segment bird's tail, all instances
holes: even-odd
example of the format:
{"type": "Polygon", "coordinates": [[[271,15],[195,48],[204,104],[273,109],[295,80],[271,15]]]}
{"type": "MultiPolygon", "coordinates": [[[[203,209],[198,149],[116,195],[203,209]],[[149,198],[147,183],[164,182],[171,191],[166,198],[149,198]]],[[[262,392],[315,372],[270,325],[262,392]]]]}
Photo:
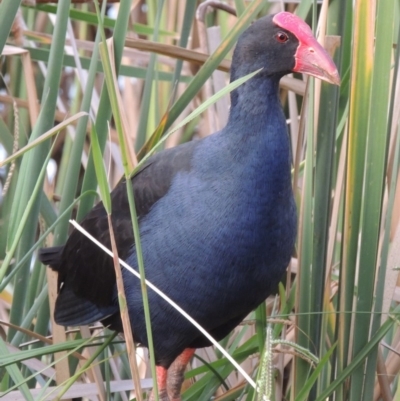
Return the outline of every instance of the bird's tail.
{"type": "Polygon", "coordinates": [[[106,319],[111,319],[112,315],[117,314],[117,319],[119,310],[118,304],[115,304],[104,307],[99,307],[88,300],[77,296],[72,290],[66,286],[61,288],[56,301],[54,316],[56,323],[63,326],[75,326],[92,324],[92,323],[106,319]]]}
{"type": "MultiPolygon", "coordinates": [[[[103,307],[99,307],[90,301],[86,299],[77,296],[68,283],[64,283],[60,287],[56,302],[54,316],[56,323],[63,326],[76,326],[89,324],[106,319],[110,320],[109,324],[113,324],[114,320],[118,321],[119,313],[118,303],[103,307]],[[116,317],[112,316],[116,313],[116,317]]],[[[40,261],[44,264],[49,266],[54,270],[58,272],[60,269],[63,246],[44,248],[39,250],[38,256],[40,261]]]]}
{"type": "Polygon", "coordinates": [[[45,265],[49,265],[53,270],[58,271],[60,266],[61,261],[61,257],[63,246],[56,246],[58,247],[42,248],[40,249],[38,255],[40,261],[45,265]]]}

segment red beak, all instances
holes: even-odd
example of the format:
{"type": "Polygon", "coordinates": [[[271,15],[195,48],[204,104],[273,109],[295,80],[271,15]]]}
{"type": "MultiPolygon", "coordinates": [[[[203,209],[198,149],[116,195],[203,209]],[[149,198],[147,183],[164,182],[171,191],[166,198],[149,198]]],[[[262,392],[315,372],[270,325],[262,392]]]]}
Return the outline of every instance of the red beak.
{"type": "Polygon", "coordinates": [[[308,74],[333,84],[340,85],[340,77],[335,64],[324,48],[320,45],[314,37],[306,37],[307,41],[301,41],[297,49],[295,56],[296,64],[292,71],[308,74]]]}
{"type": "Polygon", "coordinates": [[[294,72],[306,73],[325,81],[338,85],[340,84],[340,77],[336,67],[332,59],[322,46],[316,40],[309,26],[302,20],[293,14],[286,12],[282,12],[275,15],[273,19],[276,25],[289,31],[297,37],[299,44],[295,54],[295,65],[293,69],[294,72]]]}

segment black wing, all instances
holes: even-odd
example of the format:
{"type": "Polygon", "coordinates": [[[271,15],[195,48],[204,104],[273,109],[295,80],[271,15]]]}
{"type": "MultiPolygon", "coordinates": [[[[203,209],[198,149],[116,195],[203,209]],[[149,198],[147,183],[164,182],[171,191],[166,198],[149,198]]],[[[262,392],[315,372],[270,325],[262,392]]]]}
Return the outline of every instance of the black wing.
{"type": "MultiPolygon", "coordinates": [[[[115,274],[112,259],[102,251],[86,237],[75,229],[71,234],[64,247],[41,249],[39,255],[40,260],[49,265],[58,272],[58,287],[60,291],[64,286],[71,290],[78,296],[92,302],[99,307],[105,307],[111,304],[115,281],[115,274]]],[[[153,205],[167,193],[174,177],[179,171],[190,171],[192,154],[199,141],[192,141],[174,148],[163,151],[151,157],[132,178],[136,210],[139,220],[147,214],[153,205]]],[[[125,259],[134,245],[134,240],[125,181],[123,179],[112,192],[112,219],[119,257],[125,259]]],[[[101,201],[91,210],[81,223],[86,230],[108,248],[111,248],[110,241],[107,216],[101,201]]]]}

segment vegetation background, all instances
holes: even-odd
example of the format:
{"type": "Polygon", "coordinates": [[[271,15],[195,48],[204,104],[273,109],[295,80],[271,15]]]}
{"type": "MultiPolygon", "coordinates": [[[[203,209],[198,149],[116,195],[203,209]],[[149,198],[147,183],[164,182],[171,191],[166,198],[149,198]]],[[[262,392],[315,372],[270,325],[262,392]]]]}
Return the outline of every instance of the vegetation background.
{"type": "Polygon", "coordinates": [[[338,65],[342,80],[340,88],[296,75],[282,79],[281,97],[287,117],[293,152],[293,186],[298,203],[299,225],[297,248],[278,298],[270,298],[221,344],[258,385],[258,393],[215,346],[197,352],[187,372],[183,400],[310,400],[400,400],[400,350],[398,269],[400,265],[400,190],[399,167],[400,140],[398,123],[400,114],[399,45],[400,0],[311,1],[236,1],[123,0],[96,8],[92,1],[60,0],[54,5],[45,0],[2,0],[0,4],[0,176],[2,189],[0,231],[0,389],[4,400],[88,399],[93,400],[144,400],[152,386],[150,364],[146,352],[139,348],[136,358],[128,358],[123,340],[98,326],[67,331],[51,322],[56,291],[55,276],[36,260],[38,247],[64,243],[71,228],[69,218],[79,221],[99,198],[96,194],[98,187],[104,195],[150,151],[164,133],[170,134],[159,147],[168,147],[212,133],[223,126],[229,112],[229,97],[226,92],[210,98],[228,83],[231,52],[239,34],[257,17],[285,9],[307,20],[338,65]],[[134,392],[131,373],[132,359],[136,361],[141,390],[134,392]],[[104,155],[108,184],[102,179],[96,184],[102,165],[98,150],[104,155]],[[103,32],[109,46],[99,46],[103,32]]]}

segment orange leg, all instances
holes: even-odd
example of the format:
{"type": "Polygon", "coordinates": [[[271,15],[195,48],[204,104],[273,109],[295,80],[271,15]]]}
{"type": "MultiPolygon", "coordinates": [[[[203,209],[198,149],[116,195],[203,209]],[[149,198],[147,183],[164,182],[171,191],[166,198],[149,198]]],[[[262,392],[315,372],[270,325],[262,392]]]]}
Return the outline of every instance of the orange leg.
{"type": "Polygon", "coordinates": [[[181,390],[182,384],[184,380],[184,372],[187,365],[191,359],[194,354],[195,349],[187,348],[177,357],[170,367],[168,371],[167,384],[168,394],[170,398],[170,401],[181,401],[181,390]]]}
{"type": "MultiPolygon", "coordinates": [[[[165,368],[161,366],[156,366],[157,384],[158,387],[159,401],[170,401],[168,396],[167,389],[167,380],[168,370],[165,368]]],[[[153,401],[155,400],[154,391],[153,389],[150,395],[149,400],[149,401],[153,401]]]]}

